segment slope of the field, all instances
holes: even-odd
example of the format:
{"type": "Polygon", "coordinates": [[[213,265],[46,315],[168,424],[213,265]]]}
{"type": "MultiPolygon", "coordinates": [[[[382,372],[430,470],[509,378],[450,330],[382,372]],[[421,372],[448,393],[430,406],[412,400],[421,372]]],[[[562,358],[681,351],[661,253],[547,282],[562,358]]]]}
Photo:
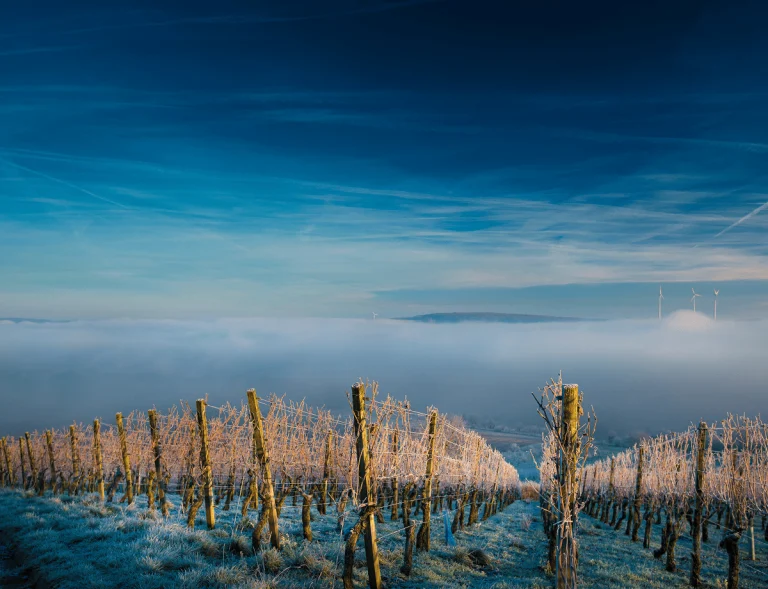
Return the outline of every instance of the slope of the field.
{"type": "MultiPolygon", "coordinates": [[[[133,506],[101,505],[96,498],[41,498],[25,496],[19,491],[0,491],[0,532],[4,541],[25,564],[13,574],[43,577],[50,586],[61,588],[91,588],[111,586],[173,589],[182,587],[305,588],[341,587],[342,541],[336,530],[336,517],[313,514],[314,543],[302,540],[298,509],[287,504],[280,519],[284,547],[280,553],[270,550],[254,555],[250,551],[250,533],[239,525],[239,510],[218,513],[217,530],[207,532],[202,516],[198,518],[196,531],[189,531],[177,509],[165,522],[144,510],[144,496],[133,506]]],[[[408,579],[399,572],[403,554],[401,523],[386,522],[377,527],[381,552],[382,572],[387,588],[477,587],[487,589],[521,588],[540,589],[553,586],[553,578],[544,573],[545,544],[536,503],[516,502],[501,513],[457,536],[458,549],[445,546],[442,517],[437,517],[432,530],[432,552],[415,554],[413,575],[408,579]],[[480,547],[492,560],[488,567],[473,566],[467,551],[480,547]]],[[[677,549],[680,572],[666,573],[662,563],[620,532],[611,531],[585,515],[579,524],[582,587],[595,589],[686,588],[690,542],[683,537],[677,549]]],[[[727,568],[725,552],[716,549],[714,541],[704,547],[704,577],[709,587],[722,587],[727,568]]],[[[758,562],[744,562],[741,587],[747,589],[765,588],[768,577],[768,546],[758,546],[758,562]]],[[[367,587],[362,542],[358,544],[355,586],[367,587]]],[[[658,525],[653,542],[658,546],[658,525]]]]}

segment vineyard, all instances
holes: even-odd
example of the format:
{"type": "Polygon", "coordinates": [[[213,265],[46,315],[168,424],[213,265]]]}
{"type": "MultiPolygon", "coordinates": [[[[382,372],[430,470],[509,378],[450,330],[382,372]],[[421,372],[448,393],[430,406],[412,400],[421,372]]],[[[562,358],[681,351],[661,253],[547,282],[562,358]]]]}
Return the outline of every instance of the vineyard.
{"type": "Polygon", "coordinates": [[[682,536],[693,542],[688,583],[691,587],[707,586],[702,576],[702,561],[716,559],[719,548],[728,554],[727,589],[738,589],[741,565],[768,582],[768,573],[741,562],[739,543],[744,534],[749,538],[749,561],[757,561],[755,542],[768,543],[768,425],[758,419],[730,416],[719,424],[692,426],[685,432],[646,439],[635,447],[611,457],[587,465],[587,458],[593,441],[594,423],[591,415],[586,426],[579,423],[582,400],[577,387],[562,384],[562,380],[550,382],[544,390],[538,407],[550,430],[544,440],[541,467],[541,509],[549,544],[548,559],[550,568],[557,571],[557,587],[576,587],[579,551],[574,538],[574,525],[582,512],[630,538],[631,542],[639,542],[642,527],[644,549],[651,549],[654,524],[661,527],[660,544],[653,554],[656,559],[664,558],[666,572],[677,572],[676,545],[682,536]],[[714,548],[710,543],[710,528],[720,531],[720,538],[714,548]],[[756,539],[755,522],[758,517],[765,540],[756,539]]]}
{"type": "Polygon", "coordinates": [[[407,576],[412,571],[414,550],[430,551],[432,515],[455,506],[451,534],[486,519],[515,500],[520,486],[517,471],[478,434],[432,409],[425,413],[412,410],[407,402],[387,398],[379,400],[377,383],[358,384],[353,387],[350,402],[353,416],[345,418],[273,395],[268,401],[248,390],[248,404],[215,407],[199,399],[194,409],[187,403],[161,416],[156,410],[116,416],[114,424],[95,419],[92,425],[71,425],[67,431],[50,430],[25,434],[23,438],[2,437],[2,469],[0,477],[3,486],[20,486],[41,496],[47,493],[74,496],[95,493],[105,502],[132,504],[142,498],[149,510],[158,510],[166,517],[172,508],[182,512],[189,528],[194,528],[202,507],[208,530],[216,528],[216,511],[239,511],[243,529],[251,529],[251,549],[257,553],[270,544],[276,551],[281,548],[280,515],[285,510],[300,510],[304,540],[312,542],[312,507],[320,516],[334,510],[339,534],[344,532],[348,517],[353,520],[346,531],[343,585],[352,588],[355,547],[360,536],[364,536],[370,587],[381,587],[375,525],[387,516],[391,521],[401,520],[405,546],[401,572],[407,576]]]}
{"type": "MultiPolygon", "coordinates": [[[[273,395],[263,400],[251,389],[241,405],[214,406],[202,399],[161,413],[154,409],[68,427],[0,439],[0,484],[9,490],[0,503],[31,522],[28,535],[55,538],[72,514],[91,522],[67,544],[134,533],[154,521],[162,527],[131,537],[132,545],[153,545],[155,550],[132,565],[110,560],[88,573],[96,580],[118,567],[137,566],[150,574],[135,586],[342,586],[444,586],[451,576],[466,575],[454,586],[521,587],[635,587],[684,587],[740,587],[759,587],[768,582],[768,505],[768,425],[757,419],[731,416],[717,424],[698,424],[681,433],[649,438],[614,456],[597,459],[594,444],[597,421],[593,411],[584,412],[582,392],[560,380],[549,382],[535,399],[546,427],[539,464],[540,483],[520,482],[516,469],[478,433],[433,408],[419,413],[406,402],[379,395],[377,383],[358,383],[349,391],[349,417],[273,395]],[[21,493],[32,510],[4,501],[21,493]],[[282,585],[277,580],[292,568],[298,571],[282,585]],[[187,553],[191,541],[207,557],[187,553]],[[355,556],[362,538],[364,562],[355,556]],[[189,576],[207,566],[208,576],[189,576]],[[616,542],[615,536],[626,536],[626,546],[616,542]],[[535,540],[540,529],[546,542],[535,540]],[[607,553],[618,562],[605,563],[607,553]]],[[[83,559],[81,555],[50,561],[71,576],[63,560],[83,559]]]]}
{"type": "Polygon", "coordinates": [[[756,562],[756,543],[768,546],[768,425],[757,419],[730,416],[718,424],[701,424],[682,433],[652,438],[625,452],[592,464],[585,470],[581,493],[586,513],[630,537],[632,542],[639,542],[642,530],[643,548],[651,549],[653,526],[660,526],[662,530],[661,542],[653,553],[655,558],[664,559],[666,571],[674,572],[677,568],[675,545],[682,536],[694,542],[689,580],[692,587],[704,586],[701,571],[702,559],[712,558],[712,551],[725,550],[729,558],[727,585],[729,589],[738,587],[740,567],[756,570],[749,564],[741,562],[739,545],[743,536],[747,545],[748,561],[756,562]],[[718,531],[718,539],[709,540],[713,529],[718,531]],[[763,530],[763,538],[756,537],[756,525],[758,531],[763,530]]]}

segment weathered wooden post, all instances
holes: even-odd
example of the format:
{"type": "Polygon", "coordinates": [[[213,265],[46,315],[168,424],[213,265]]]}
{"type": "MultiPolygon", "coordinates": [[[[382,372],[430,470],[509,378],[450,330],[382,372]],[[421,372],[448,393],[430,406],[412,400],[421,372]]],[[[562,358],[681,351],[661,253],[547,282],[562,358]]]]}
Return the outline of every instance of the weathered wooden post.
{"type": "Polygon", "coordinates": [[[428,426],[428,441],[427,460],[423,493],[422,504],[423,521],[418,532],[416,546],[417,550],[425,551],[429,551],[430,547],[430,527],[431,505],[431,497],[433,473],[434,450],[437,416],[437,411],[433,410],[430,414],[428,426]]]}
{"type": "MultiPolygon", "coordinates": [[[[609,485],[605,509],[602,521],[607,524],[609,521],[609,511],[612,507],[615,520],[616,509],[615,502],[615,457],[612,456],[610,464],[609,485]]],[[[614,525],[615,521],[611,524],[614,525]]]]}
{"type": "Polygon", "coordinates": [[[329,479],[331,475],[331,461],[333,437],[333,432],[330,428],[327,433],[325,448],[323,475],[319,505],[319,513],[325,515],[328,496],[328,491],[329,479]]]}
{"type": "Polygon", "coordinates": [[[56,472],[54,452],[53,445],[52,432],[49,430],[45,432],[46,438],[46,444],[49,461],[50,475],[49,480],[50,488],[55,495],[56,492],[56,478],[57,474],[56,472]]]}
{"type": "Polygon", "coordinates": [[[703,488],[705,472],[705,458],[707,431],[707,423],[701,422],[698,428],[698,437],[695,480],[695,500],[692,531],[693,547],[691,566],[690,583],[691,587],[701,587],[701,553],[702,531],[702,520],[704,500],[703,488]]]}
{"type": "Polygon", "coordinates": [[[26,470],[24,462],[24,457],[23,442],[21,438],[18,438],[19,449],[20,461],[20,467],[22,480],[21,483],[22,488],[26,489],[27,487],[26,474],[26,470]]]}
{"type": "Polygon", "coordinates": [[[560,450],[560,468],[558,474],[558,483],[563,491],[559,496],[561,521],[557,528],[557,589],[565,589],[575,587],[577,565],[575,544],[573,534],[573,527],[578,489],[577,470],[580,442],[579,435],[580,401],[578,385],[564,385],[562,387],[562,417],[561,430],[562,446],[560,450]]]}
{"type": "Polygon", "coordinates": [[[148,414],[152,444],[154,454],[155,474],[155,478],[158,490],[158,497],[161,507],[161,512],[166,517],[169,513],[168,502],[166,496],[166,492],[162,470],[162,449],[159,440],[159,433],[157,419],[157,414],[155,410],[149,410],[148,414]]]}
{"type": "MultiPolygon", "coordinates": [[[[0,487],[6,487],[10,472],[7,471],[6,465],[4,460],[0,462],[0,487]]],[[[4,453],[5,438],[0,438],[0,453],[4,453]]]]}
{"type": "Polygon", "coordinates": [[[392,433],[393,472],[395,473],[391,482],[392,499],[391,512],[391,520],[394,521],[398,519],[399,484],[397,473],[399,465],[399,448],[398,431],[396,428],[392,433]]]}
{"type": "Polygon", "coordinates": [[[374,515],[371,504],[374,499],[371,495],[370,464],[367,419],[365,404],[365,384],[359,383],[352,387],[352,397],[358,466],[360,507],[364,510],[364,539],[370,589],[380,589],[382,586],[374,515]]]}
{"type": "Polygon", "coordinates": [[[80,461],[77,436],[75,425],[71,425],[69,429],[70,433],[70,440],[72,464],[73,471],[72,474],[72,488],[77,495],[80,472],[80,461]]]}
{"type": "Polygon", "coordinates": [[[263,421],[255,389],[247,390],[247,395],[252,424],[254,461],[257,457],[263,472],[263,484],[265,505],[270,531],[271,544],[276,550],[280,550],[280,545],[277,510],[275,505],[274,492],[270,463],[263,428],[263,421]]]}
{"type": "Polygon", "coordinates": [[[11,461],[11,451],[8,446],[7,438],[4,438],[3,451],[6,463],[6,467],[8,471],[9,475],[9,486],[14,487],[17,483],[16,473],[11,461]]]}
{"type": "Polygon", "coordinates": [[[644,455],[644,447],[641,445],[638,450],[638,459],[636,479],[634,500],[633,505],[633,524],[631,537],[631,541],[636,542],[639,538],[638,534],[641,522],[642,486],[643,467],[644,455]]]}
{"type": "Polygon", "coordinates": [[[100,423],[99,419],[94,419],[93,425],[94,447],[94,461],[97,491],[102,502],[105,500],[105,490],[103,466],[103,462],[101,442],[100,431],[100,423]]]}
{"type": "MultiPolygon", "coordinates": [[[[746,514],[747,521],[746,522],[747,528],[749,532],[749,561],[756,561],[754,523],[754,512],[750,507],[746,514]]],[[[750,468],[751,460],[750,433],[750,428],[746,426],[744,434],[745,438],[744,443],[743,460],[747,468],[750,468]]]]}
{"type": "Polygon", "coordinates": [[[123,423],[123,417],[121,413],[116,413],[116,422],[118,429],[118,433],[124,470],[125,482],[125,495],[128,505],[132,504],[133,500],[133,483],[130,459],[127,447],[126,436],[123,423]]]}
{"type": "Polygon", "coordinates": [[[203,485],[203,495],[205,503],[206,519],[208,529],[214,529],[215,525],[215,517],[213,499],[213,491],[212,470],[210,462],[207,421],[206,414],[206,401],[199,398],[196,402],[198,429],[201,437],[201,443],[200,458],[202,471],[203,485]]]}
{"type": "Polygon", "coordinates": [[[13,486],[15,483],[15,474],[11,466],[10,457],[7,444],[7,438],[3,437],[1,441],[0,439],[6,470],[7,482],[8,486],[13,486]]]}
{"type": "Polygon", "coordinates": [[[38,479],[37,472],[37,468],[35,456],[31,443],[29,432],[25,432],[25,440],[26,444],[27,452],[29,459],[32,481],[31,487],[33,488],[37,485],[38,479]]]}

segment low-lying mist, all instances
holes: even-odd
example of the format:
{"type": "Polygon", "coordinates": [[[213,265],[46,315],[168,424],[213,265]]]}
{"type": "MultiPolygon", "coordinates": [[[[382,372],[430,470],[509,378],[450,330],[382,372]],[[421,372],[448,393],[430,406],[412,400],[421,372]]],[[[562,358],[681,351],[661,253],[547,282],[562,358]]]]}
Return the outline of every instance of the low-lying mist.
{"type": "Polygon", "coordinates": [[[273,319],[238,319],[211,321],[84,321],[64,323],[0,323],[0,436],[102,417],[111,423],[115,412],[156,407],[162,410],[180,401],[208,396],[211,404],[242,401],[247,388],[255,387],[262,397],[273,392],[348,414],[346,391],[360,377],[379,381],[382,392],[409,398],[416,410],[434,404],[440,411],[474,416],[512,427],[540,424],[531,394],[562,369],[564,382],[579,383],[586,405],[593,405],[599,418],[598,437],[629,436],[685,427],[690,421],[720,419],[728,412],[753,414],[768,411],[768,326],[764,323],[713,322],[702,315],[682,311],[662,321],[624,321],[511,325],[471,323],[440,325],[382,320],[273,319]]]}

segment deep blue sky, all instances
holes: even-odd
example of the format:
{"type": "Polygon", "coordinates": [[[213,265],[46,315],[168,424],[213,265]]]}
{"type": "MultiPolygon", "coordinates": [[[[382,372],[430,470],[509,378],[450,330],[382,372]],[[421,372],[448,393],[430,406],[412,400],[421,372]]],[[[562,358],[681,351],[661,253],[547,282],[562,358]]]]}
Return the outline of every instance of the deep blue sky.
{"type": "Polygon", "coordinates": [[[0,316],[73,317],[364,316],[374,309],[385,316],[444,310],[494,310],[600,316],[655,316],[658,282],[666,283],[668,309],[688,307],[691,284],[704,291],[708,311],[713,286],[722,286],[722,308],[735,317],[768,316],[768,211],[759,212],[768,200],[768,7],[762,2],[487,2],[349,0],[250,2],[27,2],[2,11],[0,40],[0,316]]]}

